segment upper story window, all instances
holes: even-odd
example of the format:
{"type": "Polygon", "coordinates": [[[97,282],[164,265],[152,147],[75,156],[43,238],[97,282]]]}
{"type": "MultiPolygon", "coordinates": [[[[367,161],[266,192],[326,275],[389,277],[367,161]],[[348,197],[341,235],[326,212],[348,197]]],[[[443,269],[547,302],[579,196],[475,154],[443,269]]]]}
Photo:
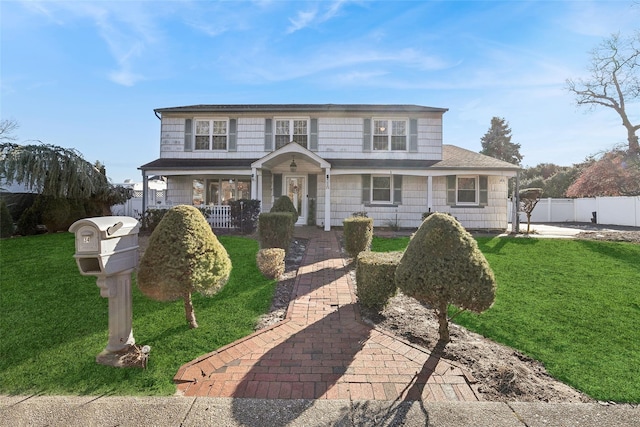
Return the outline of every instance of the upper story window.
{"type": "Polygon", "coordinates": [[[227,150],[228,130],[228,124],[227,120],[209,120],[195,119],[195,150],[227,150]]]}
{"type": "Polygon", "coordinates": [[[376,119],[374,120],[373,137],[373,150],[384,151],[407,151],[407,120],[398,120],[376,119]]]}
{"type": "Polygon", "coordinates": [[[308,119],[276,119],[275,136],[276,150],[293,141],[306,148],[308,147],[308,119]]]}

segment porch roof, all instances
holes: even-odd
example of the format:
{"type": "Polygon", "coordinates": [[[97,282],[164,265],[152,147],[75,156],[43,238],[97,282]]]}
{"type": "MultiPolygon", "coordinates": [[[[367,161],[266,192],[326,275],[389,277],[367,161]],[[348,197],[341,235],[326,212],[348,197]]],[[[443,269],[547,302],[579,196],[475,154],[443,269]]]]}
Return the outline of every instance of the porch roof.
{"type": "Polygon", "coordinates": [[[151,170],[155,169],[172,170],[204,169],[208,168],[223,169],[233,169],[244,168],[251,169],[251,163],[257,159],[208,159],[202,158],[194,159],[172,158],[160,158],[139,167],[140,170],[151,170]]]}

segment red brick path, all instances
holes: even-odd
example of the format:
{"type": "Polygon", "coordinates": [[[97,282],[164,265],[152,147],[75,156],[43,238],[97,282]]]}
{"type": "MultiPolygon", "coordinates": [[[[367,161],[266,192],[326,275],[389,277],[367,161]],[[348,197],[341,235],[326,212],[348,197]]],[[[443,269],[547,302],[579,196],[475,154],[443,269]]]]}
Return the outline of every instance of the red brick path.
{"type": "Polygon", "coordinates": [[[437,401],[474,401],[478,398],[469,384],[473,378],[460,368],[431,355],[428,351],[360,321],[353,284],[340,252],[337,232],[324,232],[314,227],[304,227],[295,231],[297,236],[310,239],[302,265],[298,271],[292,297],[285,320],[267,329],[262,330],[201,357],[181,367],[174,378],[180,393],[191,396],[297,399],[412,400],[437,401]]]}

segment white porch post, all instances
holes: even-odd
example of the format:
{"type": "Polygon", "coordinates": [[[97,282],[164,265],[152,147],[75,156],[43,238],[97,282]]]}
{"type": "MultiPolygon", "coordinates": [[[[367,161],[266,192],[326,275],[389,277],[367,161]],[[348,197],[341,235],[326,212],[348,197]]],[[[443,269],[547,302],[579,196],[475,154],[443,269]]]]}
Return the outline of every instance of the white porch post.
{"type": "Polygon", "coordinates": [[[324,231],[330,231],[331,215],[331,196],[330,173],[330,168],[326,168],[325,171],[326,176],[325,177],[326,181],[325,182],[325,194],[324,227],[324,231]]]}
{"type": "Polygon", "coordinates": [[[256,183],[256,199],[261,201],[260,202],[260,209],[262,212],[263,206],[263,186],[262,171],[256,169],[255,181],[256,183]]]}
{"type": "Polygon", "coordinates": [[[253,199],[253,200],[257,199],[257,170],[256,168],[252,168],[251,175],[251,199],[253,199]]]}
{"type": "Polygon", "coordinates": [[[427,208],[428,212],[431,212],[433,208],[433,178],[430,174],[427,178],[427,208]]]}

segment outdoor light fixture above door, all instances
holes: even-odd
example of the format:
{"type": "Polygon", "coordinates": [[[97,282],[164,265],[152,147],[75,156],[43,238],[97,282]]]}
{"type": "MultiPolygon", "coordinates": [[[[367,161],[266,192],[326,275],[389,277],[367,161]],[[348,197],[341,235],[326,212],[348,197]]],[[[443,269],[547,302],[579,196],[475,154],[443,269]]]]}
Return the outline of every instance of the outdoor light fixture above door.
{"type": "Polygon", "coordinates": [[[290,171],[292,172],[296,172],[297,170],[297,164],[295,162],[295,156],[292,156],[292,162],[290,164],[290,171]]]}

